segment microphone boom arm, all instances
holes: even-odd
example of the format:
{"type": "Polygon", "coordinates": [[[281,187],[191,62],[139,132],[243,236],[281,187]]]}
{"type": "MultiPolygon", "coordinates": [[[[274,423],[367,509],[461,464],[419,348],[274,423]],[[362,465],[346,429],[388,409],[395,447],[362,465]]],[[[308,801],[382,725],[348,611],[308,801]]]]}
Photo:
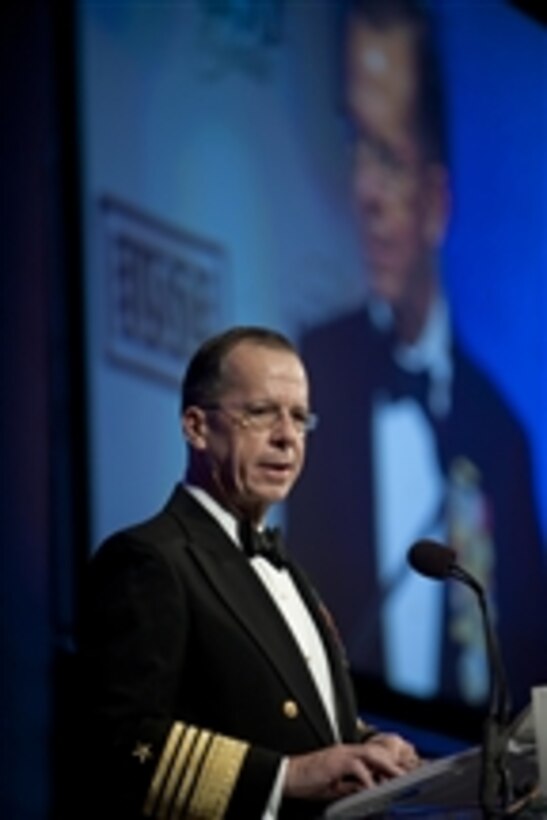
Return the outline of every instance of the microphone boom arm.
{"type": "Polygon", "coordinates": [[[490,687],[489,709],[483,730],[482,761],[480,784],[480,803],[485,820],[493,820],[501,815],[509,802],[510,783],[506,759],[510,704],[507,684],[498,641],[489,616],[486,596],[482,587],[475,578],[457,564],[453,564],[450,569],[449,576],[471,587],[477,595],[482,618],[488,656],[492,665],[490,687]]]}
{"type": "Polygon", "coordinates": [[[486,594],[480,583],[468,572],[457,563],[457,554],[455,550],[428,539],[423,539],[413,545],[408,554],[408,560],[413,569],[429,578],[440,580],[451,578],[465,584],[477,595],[482,618],[487,653],[490,669],[490,681],[489,706],[483,732],[482,757],[479,798],[484,820],[494,820],[504,815],[504,810],[509,803],[510,789],[508,770],[506,763],[509,731],[510,701],[508,685],[497,638],[489,615],[486,594]]]}

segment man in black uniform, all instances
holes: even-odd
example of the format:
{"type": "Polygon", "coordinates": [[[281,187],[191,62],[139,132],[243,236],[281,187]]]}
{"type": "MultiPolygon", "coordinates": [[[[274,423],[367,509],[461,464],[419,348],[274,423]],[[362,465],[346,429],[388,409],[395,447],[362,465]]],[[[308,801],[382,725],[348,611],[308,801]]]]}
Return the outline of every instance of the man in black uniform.
{"type": "Polygon", "coordinates": [[[81,799],[94,816],[104,818],[188,818],[249,820],[316,816],[325,802],[408,770],[418,763],[414,748],[398,736],[378,734],[358,721],[347,669],[329,616],[307,581],[263,526],[269,506],[287,497],[303,465],[307,433],[313,428],[305,369],[291,344],[278,333],[258,328],[235,328],[205,343],[190,363],[183,387],[182,423],[189,453],[186,483],[177,487],[164,509],[153,519],[112,536],[92,559],[83,604],[81,651],[85,687],[87,785],[81,799]]]}

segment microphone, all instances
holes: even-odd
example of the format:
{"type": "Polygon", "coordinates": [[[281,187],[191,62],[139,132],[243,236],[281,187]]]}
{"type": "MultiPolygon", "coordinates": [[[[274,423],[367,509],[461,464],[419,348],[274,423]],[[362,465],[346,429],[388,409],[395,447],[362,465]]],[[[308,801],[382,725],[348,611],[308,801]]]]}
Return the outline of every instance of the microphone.
{"type": "Polygon", "coordinates": [[[488,819],[499,816],[501,798],[503,809],[508,805],[508,777],[505,764],[505,759],[508,736],[510,701],[508,686],[498,641],[489,615],[485,590],[475,577],[457,563],[457,555],[455,550],[430,539],[422,539],[414,544],[410,549],[407,556],[410,566],[421,575],[434,580],[445,580],[450,578],[460,581],[472,589],[477,596],[482,617],[490,675],[489,707],[484,729],[480,793],[479,797],[484,817],[488,819]]]}
{"type": "Polygon", "coordinates": [[[456,563],[456,553],[453,549],[444,546],[432,540],[424,539],[415,543],[408,552],[408,562],[413,569],[420,574],[432,579],[443,580],[449,577],[452,568],[456,563]]]}

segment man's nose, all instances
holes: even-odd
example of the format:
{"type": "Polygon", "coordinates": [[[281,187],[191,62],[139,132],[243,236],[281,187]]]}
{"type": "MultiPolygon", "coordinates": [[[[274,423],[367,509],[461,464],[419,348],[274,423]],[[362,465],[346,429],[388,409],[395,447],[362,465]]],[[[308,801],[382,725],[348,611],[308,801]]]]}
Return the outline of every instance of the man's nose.
{"type": "Polygon", "coordinates": [[[272,429],[272,434],[275,441],[291,442],[302,438],[302,434],[297,427],[297,423],[293,418],[291,414],[288,410],[280,409],[275,423],[272,429]]]}
{"type": "Polygon", "coordinates": [[[360,167],[355,170],[355,191],[358,202],[362,205],[369,205],[380,201],[385,194],[386,188],[386,184],[385,175],[379,163],[374,161],[368,161],[365,167],[360,167]]]}

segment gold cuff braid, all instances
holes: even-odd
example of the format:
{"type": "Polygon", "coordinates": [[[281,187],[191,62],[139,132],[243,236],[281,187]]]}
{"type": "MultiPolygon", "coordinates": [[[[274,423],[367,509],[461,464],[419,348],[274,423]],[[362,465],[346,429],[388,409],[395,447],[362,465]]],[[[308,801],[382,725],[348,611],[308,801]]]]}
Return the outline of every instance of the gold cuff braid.
{"type": "Polygon", "coordinates": [[[245,743],[177,722],[175,722],[170,731],[152,778],[143,809],[144,815],[159,820],[181,820],[186,817],[195,820],[222,820],[225,814],[249,746],[245,743]]]}

